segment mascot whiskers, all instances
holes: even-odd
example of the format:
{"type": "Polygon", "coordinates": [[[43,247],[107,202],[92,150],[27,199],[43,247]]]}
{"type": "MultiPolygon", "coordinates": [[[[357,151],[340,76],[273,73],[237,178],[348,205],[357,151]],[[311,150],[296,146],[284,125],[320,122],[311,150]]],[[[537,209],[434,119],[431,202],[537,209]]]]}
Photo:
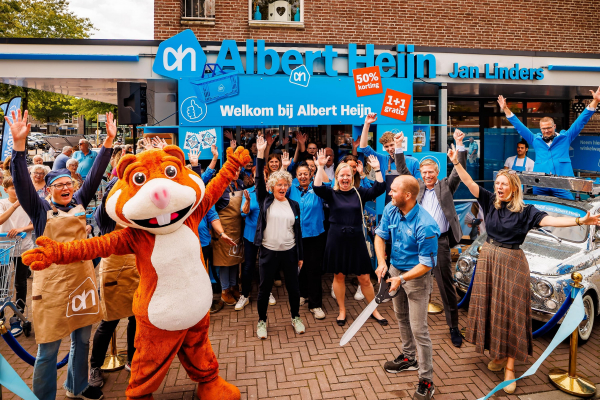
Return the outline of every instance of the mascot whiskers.
{"type": "Polygon", "coordinates": [[[118,180],[106,199],[106,210],[111,218],[128,227],[100,237],[65,243],[59,243],[42,236],[37,241],[39,248],[24,253],[23,262],[30,265],[33,270],[42,270],[54,263],[59,265],[113,255],[135,254],[140,283],[133,300],[133,309],[137,322],[135,342],[136,352],[132,362],[131,378],[126,393],[128,399],[150,399],[165,377],[173,358],[177,355],[191,379],[198,383],[197,395],[202,400],[232,400],[241,398],[239,390],[219,376],[218,363],[208,338],[209,322],[209,310],[212,300],[212,290],[209,276],[203,262],[197,228],[204,215],[213,206],[236,175],[239,168],[251,161],[248,151],[239,147],[234,153],[231,148],[227,148],[227,161],[214,179],[205,187],[199,176],[185,167],[184,153],[177,146],[167,146],[160,150],[148,150],[137,156],[129,155],[122,158],[117,167],[118,180]]]}

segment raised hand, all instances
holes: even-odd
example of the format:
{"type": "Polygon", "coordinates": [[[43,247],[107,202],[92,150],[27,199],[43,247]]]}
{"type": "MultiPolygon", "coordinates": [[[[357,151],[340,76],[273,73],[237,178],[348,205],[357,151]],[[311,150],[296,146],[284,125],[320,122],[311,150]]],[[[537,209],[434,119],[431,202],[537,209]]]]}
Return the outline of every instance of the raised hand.
{"type": "Polygon", "coordinates": [[[404,135],[402,131],[394,136],[395,148],[398,149],[403,149],[404,137],[404,135]]]}
{"type": "Polygon", "coordinates": [[[364,169],[362,161],[358,160],[357,165],[357,171],[359,174],[359,176],[361,176],[363,175],[363,171],[364,169]]]}
{"type": "Polygon", "coordinates": [[[458,163],[458,153],[454,145],[455,144],[451,144],[451,148],[448,149],[448,157],[454,165],[458,163]]]}
{"type": "Polygon", "coordinates": [[[232,131],[226,130],[225,130],[223,135],[225,135],[223,136],[231,141],[232,139],[233,141],[233,136],[231,132],[232,131]]]}
{"type": "Polygon", "coordinates": [[[150,150],[154,149],[154,147],[150,138],[143,138],[141,141],[142,146],[144,149],[145,150],[150,150]]]}
{"type": "Polygon", "coordinates": [[[250,196],[248,190],[244,190],[243,193],[243,194],[245,198],[248,203],[251,201],[250,196]]]}
{"type": "Polygon", "coordinates": [[[235,150],[237,146],[237,144],[236,140],[230,140],[230,147],[235,150]]]}
{"type": "Polygon", "coordinates": [[[117,134],[117,131],[116,120],[115,120],[112,112],[108,112],[107,114],[106,112],[106,121],[107,139],[110,138],[111,140],[111,144],[117,134]]]}
{"type": "Polygon", "coordinates": [[[162,149],[168,145],[164,139],[162,138],[161,138],[156,137],[152,138],[152,144],[155,148],[162,149]]]}
{"type": "Polygon", "coordinates": [[[330,157],[326,155],[326,153],[325,149],[319,149],[317,153],[317,157],[314,157],[314,161],[317,168],[322,167],[324,167],[328,161],[330,157]]]}
{"type": "Polygon", "coordinates": [[[455,129],[455,131],[453,135],[457,147],[463,145],[463,141],[465,136],[465,133],[458,129],[455,129]]]}
{"type": "Polygon", "coordinates": [[[374,123],[377,119],[377,113],[369,113],[365,118],[365,124],[369,124],[374,123]]]}
{"type": "Polygon", "coordinates": [[[262,136],[258,136],[256,142],[256,144],[258,152],[263,152],[266,150],[267,144],[267,140],[262,136]]]}
{"type": "Polygon", "coordinates": [[[360,135],[355,141],[354,139],[352,143],[353,149],[357,149],[359,147],[360,143],[360,138],[361,140],[360,135]]]}
{"type": "Polygon", "coordinates": [[[200,150],[198,149],[190,149],[188,156],[190,163],[192,166],[196,166],[198,165],[200,150]]]}
{"type": "Polygon", "coordinates": [[[14,148],[17,151],[22,151],[26,150],[26,144],[27,138],[31,128],[31,124],[28,121],[28,112],[26,109],[22,118],[21,115],[21,111],[19,108],[16,116],[14,111],[11,111],[12,116],[12,120],[7,116],[4,117],[8,124],[12,135],[13,136],[14,148]]]}
{"type": "Polygon", "coordinates": [[[371,168],[375,170],[379,170],[380,168],[380,163],[377,157],[373,155],[372,155],[368,157],[368,163],[371,167],[371,168]]]}
{"type": "Polygon", "coordinates": [[[218,151],[217,146],[213,144],[212,146],[211,144],[211,152],[213,156],[214,159],[217,159],[219,155],[218,151]]]}
{"type": "Polygon", "coordinates": [[[507,106],[507,102],[505,98],[501,95],[499,95],[497,101],[500,107],[501,111],[504,111],[507,106]]]}
{"type": "Polygon", "coordinates": [[[282,167],[281,169],[285,171],[291,164],[291,160],[288,152],[286,151],[284,151],[282,155],[282,167]]]}
{"type": "Polygon", "coordinates": [[[284,146],[288,144],[290,140],[288,136],[287,136],[283,139],[282,144],[284,146]]]}
{"type": "Polygon", "coordinates": [[[268,133],[264,136],[266,136],[266,141],[269,146],[271,146],[274,142],[275,140],[271,133],[268,133]]]}
{"type": "Polygon", "coordinates": [[[298,143],[305,144],[307,140],[307,135],[302,133],[298,132],[295,137],[298,143]]]}
{"type": "Polygon", "coordinates": [[[590,90],[590,92],[592,95],[594,101],[599,102],[600,102],[600,86],[596,92],[595,92],[592,90],[590,90]]]}

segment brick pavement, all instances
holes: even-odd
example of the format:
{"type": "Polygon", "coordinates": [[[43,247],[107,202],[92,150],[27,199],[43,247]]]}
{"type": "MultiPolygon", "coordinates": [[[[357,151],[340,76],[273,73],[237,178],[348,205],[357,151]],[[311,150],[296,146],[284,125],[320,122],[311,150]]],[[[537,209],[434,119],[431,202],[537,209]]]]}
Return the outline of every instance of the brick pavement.
{"type": "MultiPolygon", "coordinates": [[[[343,347],[339,347],[339,341],[348,325],[341,329],[335,322],[337,306],[329,294],[332,275],[326,275],[324,281],[324,308],[328,318],[316,322],[306,305],[301,307],[301,315],[307,327],[307,333],[296,336],[291,325],[285,288],[273,288],[278,305],[269,307],[269,339],[262,341],[255,336],[257,318],[256,305],[256,289],[251,294],[252,303],[239,313],[229,306],[212,316],[210,337],[219,361],[222,376],[240,388],[243,399],[344,399],[369,400],[412,397],[417,379],[417,371],[394,375],[386,373],[382,367],[383,363],[399,354],[401,345],[396,324],[381,328],[374,320],[369,320],[350,343],[343,347]]],[[[428,317],[434,353],[434,380],[436,387],[435,400],[467,399],[471,400],[483,396],[502,379],[501,373],[493,373],[487,370],[488,357],[475,353],[473,345],[466,343],[459,349],[452,346],[443,314],[428,317]]],[[[547,372],[554,367],[566,368],[568,361],[568,344],[562,343],[534,376],[521,380],[514,395],[506,396],[503,392],[495,396],[515,399],[525,394],[554,390],[547,379],[547,372]]],[[[191,399],[195,397],[194,384],[176,359],[173,363],[166,378],[155,395],[155,399],[191,399]]],[[[593,383],[600,384],[600,328],[597,323],[590,341],[580,348],[578,370],[592,379],[593,383]]],[[[123,399],[129,376],[125,370],[106,374],[105,397],[123,399]]],[[[0,340],[0,351],[30,386],[33,368],[25,364],[0,340]]],[[[522,374],[543,351],[552,339],[554,331],[540,339],[534,340],[534,356],[529,363],[517,363],[517,375],[522,374]]],[[[353,300],[354,288],[348,279],[346,300],[350,324],[367,303],[353,300]]],[[[126,348],[126,319],[118,327],[118,348],[126,348]]],[[[390,321],[395,321],[391,302],[379,306],[380,312],[390,321]]],[[[19,341],[31,353],[35,354],[36,348],[33,338],[20,337],[19,341]]],[[[66,339],[61,346],[60,359],[67,353],[69,343],[66,339]]],[[[65,381],[66,368],[59,371],[59,385],[65,381]]],[[[15,399],[15,395],[3,389],[3,399],[15,399]]],[[[466,311],[460,310],[461,327],[466,322],[466,311]]],[[[434,285],[434,301],[440,302],[436,285],[434,285]]],[[[60,388],[57,398],[66,399],[64,390],[60,388]]]]}

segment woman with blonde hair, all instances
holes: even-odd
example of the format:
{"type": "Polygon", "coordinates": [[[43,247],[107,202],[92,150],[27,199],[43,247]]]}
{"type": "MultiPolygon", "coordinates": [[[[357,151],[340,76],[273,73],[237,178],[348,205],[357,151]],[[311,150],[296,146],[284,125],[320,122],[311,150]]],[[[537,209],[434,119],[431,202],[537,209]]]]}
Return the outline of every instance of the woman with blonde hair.
{"type": "MultiPolygon", "coordinates": [[[[368,162],[376,173],[376,181],[371,188],[354,187],[354,174],[351,166],[346,163],[339,164],[335,172],[335,183],[333,188],[323,185],[322,174],[329,157],[321,150],[318,154],[318,169],[314,179],[313,188],[315,194],[323,199],[329,206],[329,219],[330,223],[323,262],[325,272],[335,273],[333,287],[339,310],[337,321],[338,326],[344,326],[346,322],[346,310],[344,302],[345,292],[345,276],[349,274],[357,274],[362,292],[368,302],[372,301],[375,295],[370,276],[372,269],[363,231],[363,212],[365,203],[374,199],[385,192],[385,186],[378,159],[374,156],[370,156],[368,162]]],[[[376,310],[372,316],[382,325],[387,325],[387,321],[376,310]]]]}
{"type": "MultiPolygon", "coordinates": [[[[492,358],[487,367],[492,371],[500,371],[504,368],[504,380],[515,379],[515,360],[526,361],[528,356],[533,354],[531,318],[530,289],[530,274],[528,262],[524,253],[520,248],[529,230],[543,226],[566,227],[598,224],[600,215],[590,216],[589,211],[584,217],[553,217],[531,205],[524,204],[521,182],[516,172],[512,170],[499,170],[495,181],[494,194],[476,184],[458,160],[458,154],[453,145],[448,155],[463,182],[478,201],[485,216],[486,228],[488,237],[480,252],[471,295],[466,335],[466,340],[474,344],[476,352],[483,353],[487,348],[492,358]]],[[[516,381],[503,389],[510,394],[516,390],[516,381]]]]}

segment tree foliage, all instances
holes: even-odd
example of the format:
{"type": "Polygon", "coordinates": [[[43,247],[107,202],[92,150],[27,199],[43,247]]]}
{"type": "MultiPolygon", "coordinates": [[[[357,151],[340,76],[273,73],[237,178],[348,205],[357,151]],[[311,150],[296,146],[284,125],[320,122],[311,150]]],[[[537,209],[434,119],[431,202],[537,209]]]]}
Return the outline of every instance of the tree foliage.
{"type": "Polygon", "coordinates": [[[0,5],[0,37],[43,38],[67,38],[76,39],[89,38],[91,32],[96,29],[88,18],[80,18],[68,9],[69,2],[65,0],[1,0],[0,5]]]}
{"type": "Polygon", "coordinates": [[[82,115],[88,120],[92,121],[96,121],[97,115],[100,114],[104,114],[108,112],[113,112],[116,116],[117,106],[112,104],[111,104],[93,100],[72,97],[71,102],[70,108],[74,114],[78,115],[82,115]]]}
{"type": "Polygon", "coordinates": [[[70,108],[71,102],[70,96],[50,92],[35,90],[30,93],[29,106],[29,114],[35,119],[41,122],[47,123],[52,122],[58,122],[63,119],[72,113],[70,108]]]}

